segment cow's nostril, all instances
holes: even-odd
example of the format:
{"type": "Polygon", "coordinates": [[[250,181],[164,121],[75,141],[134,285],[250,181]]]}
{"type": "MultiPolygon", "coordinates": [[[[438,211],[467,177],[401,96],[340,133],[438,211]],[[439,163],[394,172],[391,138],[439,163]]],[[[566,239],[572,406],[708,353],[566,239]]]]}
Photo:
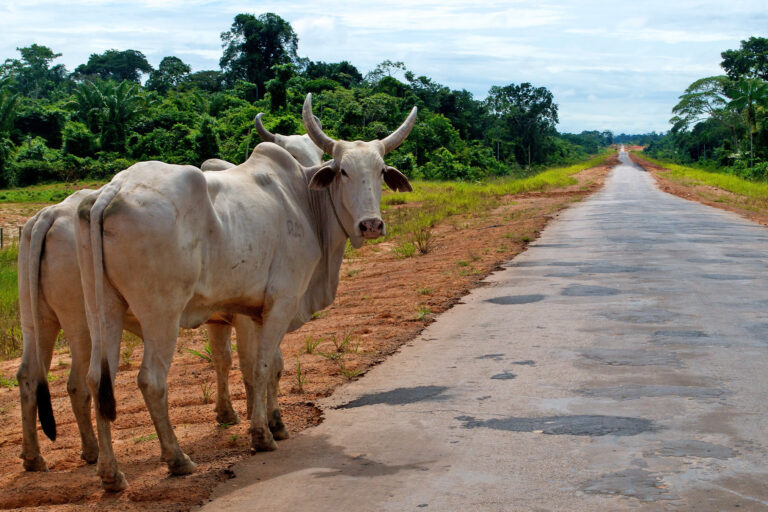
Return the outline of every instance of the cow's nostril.
{"type": "Polygon", "coordinates": [[[363,232],[367,231],[367,227],[366,222],[362,221],[364,222],[360,222],[360,228],[362,232],[363,232]]]}

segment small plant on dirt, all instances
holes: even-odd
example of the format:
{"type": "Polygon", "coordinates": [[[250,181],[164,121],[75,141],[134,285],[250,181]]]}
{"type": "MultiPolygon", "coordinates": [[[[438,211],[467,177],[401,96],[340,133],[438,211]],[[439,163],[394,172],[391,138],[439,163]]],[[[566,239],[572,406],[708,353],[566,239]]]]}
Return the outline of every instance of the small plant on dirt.
{"type": "Polygon", "coordinates": [[[481,259],[481,256],[473,251],[470,251],[469,254],[470,257],[473,262],[481,259]]]}
{"type": "Polygon", "coordinates": [[[461,267],[465,267],[469,266],[469,261],[465,260],[458,260],[457,262],[457,266],[461,267]]]}
{"type": "Polygon", "coordinates": [[[349,331],[342,339],[337,341],[335,334],[331,337],[331,341],[335,348],[337,353],[357,353],[359,350],[360,340],[359,342],[359,338],[354,346],[351,344],[353,333],[349,331]]]}
{"type": "Polygon", "coordinates": [[[5,387],[9,389],[11,389],[17,386],[18,386],[18,382],[16,378],[12,377],[8,378],[5,378],[1,373],[0,376],[0,386],[5,387]]]}
{"type": "Polygon", "coordinates": [[[152,434],[142,435],[144,436],[139,436],[133,439],[134,443],[137,444],[143,442],[154,440],[156,440],[158,437],[156,433],[150,433],[152,434]]]}
{"type": "Polygon", "coordinates": [[[313,313],[311,317],[311,320],[314,320],[319,319],[325,317],[328,313],[327,309],[322,311],[318,311],[313,313]]]}
{"type": "Polygon", "coordinates": [[[401,241],[397,246],[392,249],[392,251],[398,258],[403,259],[409,258],[414,256],[416,252],[417,248],[413,243],[406,241],[401,241]]]}
{"type": "Polygon", "coordinates": [[[358,258],[360,255],[359,251],[354,248],[348,240],[345,247],[344,257],[345,259],[349,259],[358,258]]]}
{"type": "Polygon", "coordinates": [[[192,349],[188,348],[184,349],[186,351],[206,361],[210,364],[212,364],[212,350],[210,345],[210,341],[206,340],[204,344],[203,350],[202,352],[192,349]]]}
{"type": "Polygon", "coordinates": [[[300,361],[298,356],[296,356],[296,372],[297,388],[299,393],[304,393],[304,385],[306,382],[306,375],[302,371],[300,361]]]}
{"type": "Polygon", "coordinates": [[[50,383],[54,382],[60,378],[58,377],[60,376],[49,373],[46,378],[48,379],[46,380],[50,383]]]}
{"type": "Polygon", "coordinates": [[[305,353],[312,354],[316,350],[319,345],[324,339],[321,337],[316,338],[312,336],[308,336],[305,340],[305,353]]]}
{"type": "Polygon", "coordinates": [[[528,243],[531,241],[531,237],[526,235],[520,238],[520,241],[524,243],[528,243]]]}
{"type": "Polygon", "coordinates": [[[421,321],[422,321],[428,318],[431,313],[432,313],[429,307],[427,306],[421,305],[423,306],[420,306],[417,312],[417,319],[421,321]]]}
{"type": "Polygon", "coordinates": [[[434,292],[435,291],[431,288],[430,288],[424,287],[426,288],[421,288],[418,290],[418,294],[421,295],[432,295],[434,292]]]}
{"type": "Polygon", "coordinates": [[[230,436],[229,440],[229,444],[232,446],[237,446],[239,438],[239,435],[235,434],[234,434],[230,436]]]}
{"type": "Polygon", "coordinates": [[[2,416],[6,414],[10,409],[12,406],[12,404],[9,404],[1,408],[0,409],[0,416],[2,416]]]}
{"type": "Polygon", "coordinates": [[[339,370],[342,375],[348,380],[352,380],[356,376],[360,375],[361,371],[362,370],[356,369],[350,369],[343,367],[340,366],[339,370]]]}
{"type": "Polygon", "coordinates": [[[200,387],[204,404],[212,403],[213,391],[213,387],[212,382],[206,381],[202,383],[201,382],[200,387]]]}
{"type": "Polygon", "coordinates": [[[346,272],[347,277],[353,277],[360,273],[360,269],[351,269],[346,272]]]}
{"type": "Polygon", "coordinates": [[[132,355],[136,347],[141,343],[141,339],[134,335],[130,333],[126,333],[124,336],[124,346],[120,353],[121,359],[125,365],[130,366],[131,362],[132,355]]]}
{"type": "Polygon", "coordinates": [[[65,360],[61,359],[60,358],[57,362],[57,365],[60,367],[64,368],[68,366],[69,365],[65,360]]]}
{"type": "Polygon", "coordinates": [[[218,427],[223,430],[227,430],[227,429],[235,424],[236,423],[228,422],[218,423],[218,427]]]}
{"type": "Polygon", "coordinates": [[[434,248],[434,239],[431,228],[425,226],[421,226],[415,230],[412,236],[413,240],[413,244],[418,250],[420,254],[427,254],[434,248]]]}

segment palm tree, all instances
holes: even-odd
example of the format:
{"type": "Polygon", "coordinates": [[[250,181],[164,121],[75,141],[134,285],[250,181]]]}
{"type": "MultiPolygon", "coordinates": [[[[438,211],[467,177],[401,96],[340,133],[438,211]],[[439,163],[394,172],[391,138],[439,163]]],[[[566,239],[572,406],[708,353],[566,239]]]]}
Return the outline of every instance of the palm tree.
{"type": "Polygon", "coordinates": [[[747,78],[738,81],[731,92],[733,99],[729,104],[729,106],[744,113],[749,133],[750,147],[750,169],[754,164],[753,137],[755,119],[755,109],[756,105],[768,105],[768,83],[758,78],[747,78]]]}
{"type": "Polygon", "coordinates": [[[101,92],[103,104],[101,114],[101,140],[102,148],[106,150],[112,149],[123,150],[129,122],[139,114],[145,108],[145,100],[140,94],[138,86],[130,81],[124,81],[117,86],[113,83],[109,83],[101,92]]]}

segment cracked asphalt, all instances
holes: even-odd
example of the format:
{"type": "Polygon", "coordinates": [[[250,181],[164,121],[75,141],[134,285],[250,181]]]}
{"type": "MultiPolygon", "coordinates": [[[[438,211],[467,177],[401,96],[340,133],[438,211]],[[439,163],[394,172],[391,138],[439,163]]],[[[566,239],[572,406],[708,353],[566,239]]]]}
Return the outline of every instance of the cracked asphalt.
{"type": "Polygon", "coordinates": [[[651,176],[620,156],[623,164],[613,169],[602,191],[561,214],[529,248],[390,359],[323,402],[325,422],[280,444],[276,452],[256,455],[234,467],[236,478],[223,483],[203,510],[423,511],[768,510],[768,230],[734,215],[658,191],[651,176]]]}

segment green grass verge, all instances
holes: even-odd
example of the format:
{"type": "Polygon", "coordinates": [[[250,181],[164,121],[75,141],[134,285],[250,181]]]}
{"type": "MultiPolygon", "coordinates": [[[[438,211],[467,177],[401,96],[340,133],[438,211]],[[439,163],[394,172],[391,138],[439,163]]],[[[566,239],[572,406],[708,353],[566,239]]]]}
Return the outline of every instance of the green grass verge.
{"type": "Polygon", "coordinates": [[[0,250],[0,360],[16,356],[20,353],[22,346],[22,339],[19,316],[17,277],[17,268],[16,263],[18,255],[18,246],[14,244],[0,250]]]}
{"type": "Polygon", "coordinates": [[[386,193],[382,199],[382,211],[388,226],[388,237],[400,235],[434,227],[437,223],[450,216],[472,213],[481,213],[500,205],[506,196],[529,192],[540,191],[566,187],[578,183],[573,175],[586,169],[602,164],[614,152],[605,152],[587,161],[568,166],[548,169],[534,176],[523,178],[500,178],[474,182],[444,182],[416,180],[412,182],[414,192],[400,193],[386,193]],[[413,205],[406,208],[393,208],[404,204],[413,205]]]}
{"type": "Polygon", "coordinates": [[[764,200],[768,199],[768,183],[753,182],[730,174],[707,171],[684,166],[667,161],[651,158],[641,153],[635,153],[638,157],[671,171],[664,176],[684,185],[706,185],[716,187],[726,191],[753,199],[764,200]]]}
{"type": "Polygon", "coordinates": [[[77,190],[84,188],[90,188],[95,189],[100,187],[108,181],[103,180],[101,181],[85,181],[73,183],[57,183],[37,185],[23,188],[4,189],[0,189],[0,203],[58,203],[77,190]]]}

